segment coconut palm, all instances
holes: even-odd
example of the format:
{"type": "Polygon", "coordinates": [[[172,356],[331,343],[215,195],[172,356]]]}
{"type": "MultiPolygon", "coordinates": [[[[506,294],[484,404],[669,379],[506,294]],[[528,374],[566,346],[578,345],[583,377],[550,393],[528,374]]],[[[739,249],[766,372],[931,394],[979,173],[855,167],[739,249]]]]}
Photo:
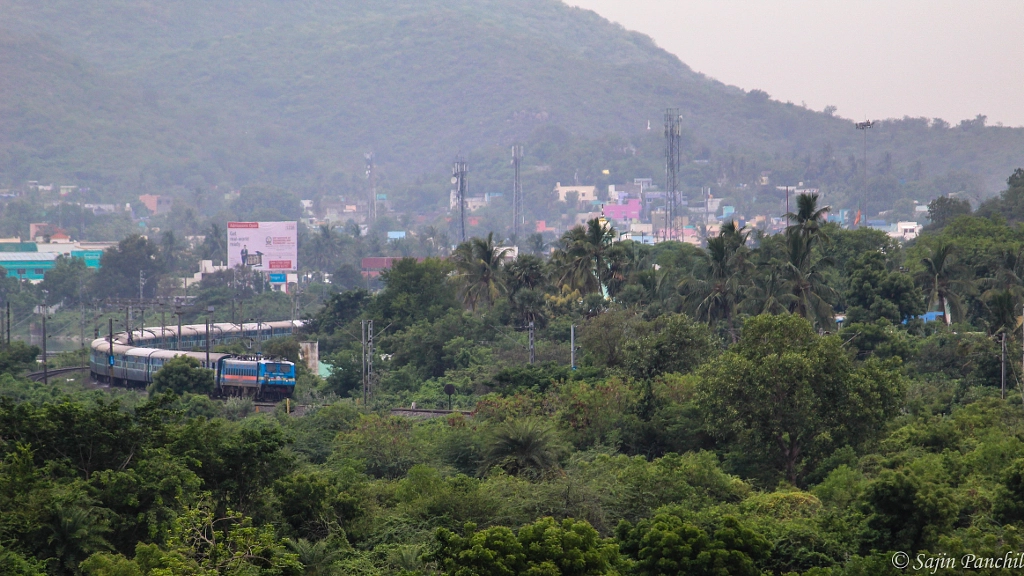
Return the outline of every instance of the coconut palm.
{"type": "Polygon", "coordinates": [[[214,260],[212,261],[224,260],[227,254],[226,235],[221,227],[214,223],[207,230],[200,251],[204,259],[214,260]]]}
{"type": "Polygon", "coordinates": [[[328,224],[319,226],[316,232],[309,240],[310,245],[309,248],[310,264],[313,269],[322,274],[325,270],[332,270],[341,252],[341,243],[335,227],[328,224]]]}
{"type": "Polygon", "coordinates": [[[804,268],[810,264],[812,250],[815,243],[822,242],[826,243],[830,240],[823,227],[829,210],[829,206],[818,207],[819,196],[815,194],[799,194],[797,198],[797,211],[785,214],[790,224],[785,231],[792,245],[791,250],[796,249],[796,254],[800,257],[795,260],[791,257],[791,261],[804,268]]]}
{"type": "Polygon", "coordinates": [[[448,248],[449,237],[446,233],[434,226],[428,226],[423,230],[419,236],[424,247],[425,251],[428,256],[444,256],[448,248]]]}
{"type": "Polygon", "coordinates": [[[991,291],[982,297],[990,316],[989,329],[992,334],[1007,333],[1011,334],[1016,331],[1018,324],[1016,312],[1019,308],[1015,295],[1008,290],[991,291]]]}
{"type": "Polygon", "coordinates": [[[732,221],[723,226],[718,236],[708,240],[704,254],[705,262],[694,274],[683,279],[678,286],[679,292],[689,306],[694,317],[707,322],[724,321],[734,342],[737,338],[734,323],[737,305],[741,299],[744,286],[744,276],[749,264],[746,259],[746,247],[747,233],[737,228],[732,221]]]}
{"type": "Polygon", "coordinates": [[[492,231],[486,238],[474,238],[462,243],[457,247],[452,256],[456,269],[456,280],[460,286],[460,295],[465,305],[474,311],[480,303],[490,307],[507,290],[502,273],[502,263],[505,256],[511,249],[496,247],[492,231]]]}
{"type": "Polygon", "coordinates": [[[791,296],[788,300],[790,312],[801,316],[823,328],[832,326],[834,318],[834,310],[831,302],[835,301],[837,294],[827,283],[816,265],[802,267],[790,260],[783,268],[782,272],[791,296]]]}
{"type": "Polygon", "coordinates": [[[943,313],[946,324],[950,325],[953,321],[953,315],[959,320],[962,316],[962,297],[972,291],[973,287],[970,281],[965,278],[965,269],[957,262],[955,245],[951,243],[942,243],[931,249],[929,256],[922,258],[925,269],[917,275],[918,284],[929,294],[929,307],[934,306],[943,313]]]}
{"type": "Polygon", "coordinates": [[[609,274],[609,263],[607,257],[607,251],[615,236],[615,229],[595,218],[587,222],[587,226],[577,226],[565,233],[560,240],[561,247],[552,255],[552,263],[555,268],[559,287],[566,286],[573,290],[577,290],[583,295],[594,293],[604,294],[609,274]]]}
{"type": "Polygon", "coordinates": [[[480,470],[482,474],[495,467],[499,467],[510,474],[538,478],[546,472],[556,468],[562,451],[557,438],[550,427],[535,419],[509,420],[497,427],[492,436],[480,470]]]}
{"type": "Polygon", "coordinates": [[[818,240],[827,241],[823,226],[831,206],[818,206],[819,195],[815,194],[801,194],[796,197],[797,203],[797,211],[785,214],[790,223],[787,229],[787,233],[794,233],[803,237],[818,240]]]}
{"type": "Polygon", "coordinates": [[[744,293],[745,297],[741,305],[741,309],[754,315],[767,314],[779,314],[788,312],[796,299],[784,274],[783,267],[773,263],[765,266],[751,277],[749,285],[744,293]]]}

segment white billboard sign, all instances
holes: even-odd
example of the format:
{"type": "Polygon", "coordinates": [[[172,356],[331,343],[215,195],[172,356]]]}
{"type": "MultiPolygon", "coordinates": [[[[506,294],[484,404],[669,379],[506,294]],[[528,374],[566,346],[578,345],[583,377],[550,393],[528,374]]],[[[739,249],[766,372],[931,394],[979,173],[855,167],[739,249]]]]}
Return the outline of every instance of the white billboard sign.
{"type": "Polygon", "coordinates": [[[297,223],[293,221],[281,222],[227,222],[228,244],[228,266],[232,268],[240,265],[249,267],[255,270],[271,272],[297,271],[297,223]]]}

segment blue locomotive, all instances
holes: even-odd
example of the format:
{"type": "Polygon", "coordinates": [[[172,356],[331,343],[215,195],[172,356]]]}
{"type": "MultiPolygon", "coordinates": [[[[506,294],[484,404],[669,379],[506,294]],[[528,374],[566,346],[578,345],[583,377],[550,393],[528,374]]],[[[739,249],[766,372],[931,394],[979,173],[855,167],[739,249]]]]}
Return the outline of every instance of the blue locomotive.
{"type": "MultiPolygon", "coordinates": [[[[238,356],[230,354],[198,352],[193,349],[206,346],[206,325],[181,326],[180,334],[177,327],[149,328],[133,331],[131,335],[125,332],[114,334],[112,339],[100,338],[91,342],[90,371],[94,380],[122,386],[147,386],[152,382],[153,376],[166,362],[177,356],[194,357],[201,365],[214,371],[216,396],[247,396],[262,400],[278,400],[293,396],[296,374],[293,362],[254,356],[238,356]]],[[[240,340],[268,340],[275,337],[290,335],[302,324],[297,321],[237,324],[219,323],[210,325],[210,347],[240,340]]]]}

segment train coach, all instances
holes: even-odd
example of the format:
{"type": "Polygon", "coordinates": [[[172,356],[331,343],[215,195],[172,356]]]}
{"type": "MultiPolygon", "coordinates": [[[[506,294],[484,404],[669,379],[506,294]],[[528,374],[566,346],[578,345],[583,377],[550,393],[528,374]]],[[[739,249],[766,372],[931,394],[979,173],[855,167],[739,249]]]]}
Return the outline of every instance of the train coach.
{"type": "MultiPolygon", "coordinates": [[[[145,328],[128,333],[115,333],[112,337],[96,339],[91,343],[90,360],[90,372],[94,380],[122,386],[148,386],[153,380],[153,376],[168,361],[177,356],[185,356],[197,359],[200,366],[214,371],[215,396],[249,396],[257,399],[278,400],[292,396],[295,384],[295,367],[292,362],[255,356],[241,356],[195,350],[207,346],[206,332],[207,326],[203,324],[178,327],[145,328]]],[[[241,341],[250,343],[293,334],[302,323],[297,321],[237,324],[219,323],[210,325],[209,347],[241,341]]]]}

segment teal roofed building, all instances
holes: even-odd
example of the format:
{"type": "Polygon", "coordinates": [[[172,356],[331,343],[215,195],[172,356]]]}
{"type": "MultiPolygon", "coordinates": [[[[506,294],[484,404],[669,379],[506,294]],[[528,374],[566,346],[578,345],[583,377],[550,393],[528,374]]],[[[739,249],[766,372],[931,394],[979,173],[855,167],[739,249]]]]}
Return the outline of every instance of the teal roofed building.
{"type": "MultiPolygon", "coordinates": [[[[5,270],[8,277],[38,282],[43,280],[46,272],[54,268],[56,261],[62,254],[54,252],[10,252],[0,251],[0,266],[5,270]]],[[[88,268],[99,269],[102,250],[73,250],[70,257],[83,259],[88,268]]]]}
{"type": "Polygon", "coordinates": [[[54,268],[58,254],[42,252],[0,252],[0,264],[7,272],[7,276],[21,280],[28,280],[34,282],[42,281],[46,272],[54,268]]]}

